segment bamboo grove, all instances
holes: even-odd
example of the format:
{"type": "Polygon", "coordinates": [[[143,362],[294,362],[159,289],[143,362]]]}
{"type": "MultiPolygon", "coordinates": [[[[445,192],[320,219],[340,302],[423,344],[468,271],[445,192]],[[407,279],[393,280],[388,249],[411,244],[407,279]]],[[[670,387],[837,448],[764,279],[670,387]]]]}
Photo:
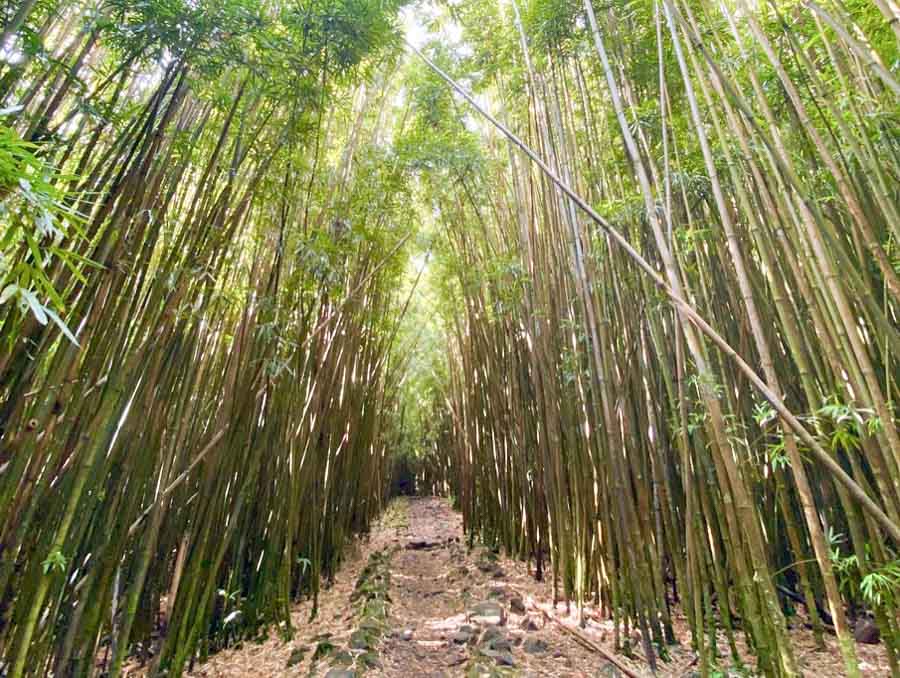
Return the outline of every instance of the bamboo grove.
{"type": "Polygon", "coordinates": [[[292,601],[319,591],[320,578],[333,575],[348,537],[365,530],[385,500],[392,412],[397,394],[397,370],[388,358],[398,312],[396,290],[412,225],[403,209],[404,167],[391,159],[384,135],[388,76],[396,65],[395,4],[388,2],[119,2],[26,1],[4,5],[2,184],[3,206],[0,327],[0,640],[4,676],[118,676],[127,662],[142,661],[154,675],[175,675],[229,642],[276,630],[290,637],[292,601]]]}
{"type": "Polygon", "coordinates": [[[836,633],[848,676],[861,676],[849,617],[873,616],[898,676],[897,526],[900,522],[900,440],[897,427],[898,271],[899,10],[891,2],[702,2],[663,0],[606,3],[509,0],[498,5],[463,0],[447,10],[462,28],[463,48],[432,48],[433,70],[422,66],[413,105],[421,136],[444,137],[453,148],[422,188],[443,234],[437,284],[446,302],[443,323],[450,348],[445,382],[432,389],[433,422],[425,434],[433,456],[452,454],[448,481],[470,530],[549,571],[558,594],[580,606],[592,601],[615,620],[617,647],[642,653],[652,665],[665,659],[676,601],[688,618],[703,675],[738,657],[739,632],[750,642],[761,675],[800,675],[788,625],[808,622],[821,644],[824,633],[836,633]],[[726,633],[733,657],[715,657],[717,632],[726,633]],[[447,92],[447,85],[479,92],[468,102],[447,92]],[[514,134],[534,153],[531,159],[509,140],[514,134]],[[491,110],[496,126],[471,107],[491,110]]]}
{"type": "Polygon", "coordinates": [[[403,57],[398,0],[84,0],[20,0],[2,5],[0,51],[0,652],[4,676],[116,676],[138,662],[152,675],[178,675],[223,646],[275,632],[291,637],[293,601],[316,594],[340,564],[342,547],[379,513],[399,473],[418,471],[418,490],[453,494],[471,535],[526,559],[580,610],[590,601],[614,621],[616,647],[663,667],[679,614],[685,614],[704,677],[751,646],[760,675],[800,676],[789,627],[809,623],[819,643],[836,634],[848,676],[859,676],[852,623],[871,616],[899,676],[900,442],[897,419],[900,292],[900,11],[892,0],[456,0],[406,7],[445,36],[403,57]],[[731,656],[717,656],[717,635],[726,636],[731,656]]]}

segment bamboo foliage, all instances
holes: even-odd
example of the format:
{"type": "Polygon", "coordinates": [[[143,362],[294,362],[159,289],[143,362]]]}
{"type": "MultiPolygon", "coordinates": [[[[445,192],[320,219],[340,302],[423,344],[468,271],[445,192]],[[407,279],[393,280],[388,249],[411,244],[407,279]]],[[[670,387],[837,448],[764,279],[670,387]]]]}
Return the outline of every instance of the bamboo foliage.
{"type": "Polygon", "coordinates": [[[4,240],[2,286],[14,302],[1,306],[0,470],[0,642],[6,675],[120,675],[126,661],[145,661],[153,674],[179,675],[188,665],[236,639],[260,635],[275,622],[290,636],[292,601],[317,593],[321,577],[332,576],[348,537],[365,530],[382,505],[388,484],[386,457],[398,381],[384,370],[388,346],[385,318],[397,310],[394,290],[411,224],[399,207],[405,190],[404,172],[376,137],[379,114],[366,102],[387,95],[388,80],[368,75],[388,71],[394,4],[309,3],[277,9],[251,3],[25,4],[4,26],[16,56],[2,72],[10,145],[36,169],[56,168],[44,181],[4,186],[12,235],[4,240]],[[30,212],[22,192],[47,199],[30,212]]]}
{"type": "Polygon", "coordinates": [[[582,606],[591,596],[615,621],[616,643],[629,652],[637,641],[650,663],[665,655],[676,600],[688,616],[705,676],[719,660],[713,634],[723,627],[738,662],[734,633],[738,616],[765,675],[799,674],[785,615],[798,600],[820,639],[826,622],[838,635],[848,675],[860,675],[846,608],[867,609],[876,618],[897,674],[895,598],[872,593],[896,560],[897,480],[897,230],[897,101],[892,68],[898,52],[888,7],[837,3],[699,3],[651,0],[607,5],[532,2],[486,9],[482,3],[460,3],[453,9],[474,54],[456,63],[439,51],[431,54],[457,73],[508,54],[510,67],[482,69],[479,93],[545,165],[530,164],[484,126],[476,132],[493,140],[482,163],[431,189],[441,200],[441,228],[446,230],[448,299],[467,308],[464,317],[446,321],[450,374],[440,398],[436,428],[456,463],[451,479],[469,530],[533,560],[539,574],[547,557],[560,595],[582,606]],[[614,227],[695,315],[676,303],[674,314],[654,281],[621,257],[603,222],[614,227]],[[810,439],[757,394],[759,386],[777,395],[810,439]],[[722,347],[742,357],[758,376],[751,383],[722,347]],[[600,213],[592,222],[562,184],[600,213]],[[710,342],[696,318],[703,318],[723,341],[710,342]],[[877,522],[858,489],[873,499],[883,519],[877,522]],[[487,36],[483,27],[492,21],[505,27],[487,36]]]}

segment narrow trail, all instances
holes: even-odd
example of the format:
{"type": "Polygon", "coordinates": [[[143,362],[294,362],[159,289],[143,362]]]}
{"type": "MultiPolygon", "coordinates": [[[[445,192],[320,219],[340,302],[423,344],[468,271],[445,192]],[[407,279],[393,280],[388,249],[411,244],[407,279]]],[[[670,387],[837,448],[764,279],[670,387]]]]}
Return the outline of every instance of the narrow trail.
{"type": "Polygon", "coordinates": [[[414,666],[425,674],[438,675],[465,663],[467,659],[466,647],[451,641],[454,633],[464,634],[458,630],[465,624],[466,578],[470,573],[465,565],[461,516],[448,510],[447,503],[434,499],[410,500],[406,526],[397,527],[397,536],[403,546],[392,559],[391,590],[392,605],[390,622],[393,631],[381,650],[384,675],[408,675],[409,667],[414,666]]]}
{"type": "MultiPolygon", "coordinates": [[[[612,625],[586,608],[584,628],[578,626],[575,605],[567,612],[564,603],[553,607],[551,583],[534,581],[526,564],[499,556],[482,547],[466,548],[461,518],[444,499],[430,497],[396,500],[366,538],[355,541],[332,585],[320,594],[318,616],[310,623],[311,601],[300,602],[292,612],[296,635],[288,642],[273,632],[265,643],[246,642],[216,655],[188,675],[198,678],[247,678],[281,676],[324,676],[328,678],[441,676],[555,676],[601,678],[652,675],[639,652],[629,658],[613,653],[612,625]]],[[[682,626],[683,643],[669,648],[669,660],[660,664],[657,676],[688,678],[696,677],[696,656],[689,647],[687,629],[682,626]]],[[[803,662],[823,676],[843,676],[836,647],[823,654],[803,651],[811,642],[800,629],[795,635],[803,662]]]]}

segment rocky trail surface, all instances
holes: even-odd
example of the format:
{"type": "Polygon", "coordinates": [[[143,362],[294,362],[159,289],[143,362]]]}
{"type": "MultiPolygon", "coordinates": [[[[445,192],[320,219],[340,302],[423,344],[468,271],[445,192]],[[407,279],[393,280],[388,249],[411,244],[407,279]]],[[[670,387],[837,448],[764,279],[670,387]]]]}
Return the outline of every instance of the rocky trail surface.
{"type": "MultiPolygon", "coordinates": [[[[585,608],[585,625],[579,625],[575,606],[553,605],[551,583],[534,581],[525,563],[509,560],[482,547],[468,549],[463,537],[461,517],[441,498],[413,498],[395,501],[369,535],[353,544],[333,584],[319,595],[319,613],[310,623],[311,601],[300,602],[293,611],[294,638],[288,642],[275,633],[262,643],[247,642],[219,653],[189,674],[197,678],[267,678],[277,676],[325,676],[329,678],[439,676],[562,676],[604,678],[652,675],[640,651],[629,657],[614,653],[611,623],[585,608]]],[[[796,629],[797,652],[804,667],[819,676],[843,676],[841,662],[832,638],[826,652],[815,652],[809,632],[796,629]]],[[[659,664],[657,676],[699,677],[684,618],[676,618],[676,633],[683,642],[670,647],[668,660],[659,664]]],[[[880,645],[860,648],[867,676],[887,675],[880,645]]],[[[752,674],[725,671],[721,676],[747,676],[752,674]]],[[[727,657],[727,644],[722,640],[722,654],[727,657]]]]}

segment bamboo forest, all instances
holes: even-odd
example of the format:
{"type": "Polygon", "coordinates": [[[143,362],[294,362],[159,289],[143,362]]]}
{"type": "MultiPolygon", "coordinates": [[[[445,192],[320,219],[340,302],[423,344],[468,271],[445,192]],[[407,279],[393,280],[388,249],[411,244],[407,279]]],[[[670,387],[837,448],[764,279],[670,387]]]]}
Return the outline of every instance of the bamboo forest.
{"type": "Polygon", "coordinates": [[[900,3],[888,0],[1,0],[0,45],[0,677],[481,676],[697,677],[900,676],[900,3]]]}

